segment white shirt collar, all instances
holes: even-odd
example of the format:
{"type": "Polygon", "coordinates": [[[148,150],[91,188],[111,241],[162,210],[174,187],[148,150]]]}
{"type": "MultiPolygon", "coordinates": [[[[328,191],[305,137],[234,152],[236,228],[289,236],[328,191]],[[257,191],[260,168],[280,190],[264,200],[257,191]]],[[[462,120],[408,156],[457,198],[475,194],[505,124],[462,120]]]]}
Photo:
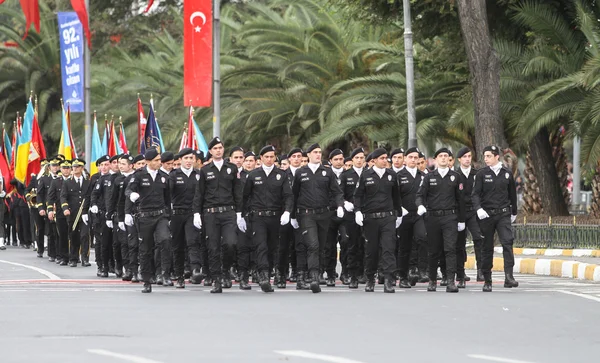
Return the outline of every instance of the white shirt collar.
{"type": "Polygon", "coordinates": [[[322,164],[317,163],[313,164],[314,163],[309,163],[307,164],[309,168],[310,168],[313,173],[316,173],[316,171],[319,167],[322,164]]]}
{"type": "Polygon", "coordinates": [[[300,169],[295,167],[294,167],[290,165],[289,168],[293,176],[295,176],[296,170],[300,169]]]}
{"type": "Polygon", "coordinates": [[[411,174],[414,179],[416,176],[417,170],[416,166],[415,168],[411,168],[407,167],[405,169],[411,174]]]}
{"type": "Polygon", "coordinates": [[[358,168],[354,166],[353,167],[353,168],[358,175],[360,177],[364,168],[358,168]]]}
{"type": "Polygon", "coordinates": [[[400,168],[396,168],[396,167],[392,165],[392,167],[393,171],[397,173],[405,168],[405,166],[401,166],[400,168]]]}
{"type": "Polygon", "coordinates": [[[464,175],[468,178],[471,170],[471,166],[470,166],[467,168],[466,169],[461,166],[460,165],[460,169],[464,175]]]}
{"type": "Polygon", "coordinates": [[[501,168],[502,168],[502,164],[503,163],[499,162],[494,166],[490,166],[490,169],[497,175],[498,175],[501,168]]]}
{"type": "Polygon", "coordinates": [[[269,176],[271,172],[274,168],[274,164],[269,167],[265,166],[267,165],[262,164],[262,168],[264,171],[267,177],[269,176]]]}
{"type": "Polygon", "coordinates": [[[219,171],[220,171],[224,163],[224,160],[222,159],[218,161],[213,160],[214,165],[217,167],[219,171]]]}
{"type": "Polygon", "coordinates": [[[335,168],[333,167],[331,168],[335,175],[339,178],[341,174],[344,170],[343,167],[338,169],[339,168],[335,168]]]}
{"type": "Polygon", "coordinates": [[[111,170],[109,170],[109,174],[111,175],[115,174],[115,172],[111,170]]]}
{"type": "Polygon", "coordinates": [[[384,168],[379,168],[375,166],[373,166],[373,169],[381,179],[383,175],[384,174],[386,169],[384,168]]]}
{"type": "Polygon", "coordinates": [[[182,172],[184,172],[185,175],[189,177],[190,176],[192,171],[193,171],[193,168],[191,168],[187,169],[182,166],[181,168],[180,168],[182,172]]]}
{"type": "Polygon", "coordinates": [[[442,176],[443,179],[447,174],[449,170],[449,168],[445,167],[447,168],[437,168],[438,173],[442,176]]]}
{"type": "Polygon", "coordinates": [[[148,172],[151,176],[153,180],[155,180],[158,173],[158,170],[153,170],[147,167],[147,170],[148,172]]]}
{"type": "Polygon", "coordinates": [[[126,177],[127,177],[133,174],[134,172],[133,170],[127,173],[121,173],[126,177]]]}

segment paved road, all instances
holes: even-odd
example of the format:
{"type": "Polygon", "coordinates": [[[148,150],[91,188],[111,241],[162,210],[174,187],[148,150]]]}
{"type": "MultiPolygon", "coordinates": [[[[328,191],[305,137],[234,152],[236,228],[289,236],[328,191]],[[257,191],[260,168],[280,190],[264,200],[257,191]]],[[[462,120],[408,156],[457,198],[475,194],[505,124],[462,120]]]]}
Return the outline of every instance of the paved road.
{"type": "Polygon", "coordinates": [[[587,361],[596,355],[600,340],[597,329],[600,324],[600,284],[549,277],[519,275],[521,288],[503,290],[499,274],[492,294],[481,293],[481,284],[472,283],[458,294],[427,293],[425,284],[393,294],[383,294],[380,285],[374,294],[349,290],[345,287],[326,288],[318,295],[290,288],[265,295],[255,285],[250,293],[233,288],[220,295],[209,295],[208,288],[188,285],[185,290],[157,286],[151,295],[140,294],[140,284],[123,283],[114,278],[100,279],[95,277],[95,267],[77,268],[61,267],[38,258],[30,251],[11,248],[0,252],[0,359],[2,363],[29,362],[106,362],[169,363],[192,362],[294,362],[375,363],[407,361],[412,362],[478,362],[539,363],[587,361]]]}

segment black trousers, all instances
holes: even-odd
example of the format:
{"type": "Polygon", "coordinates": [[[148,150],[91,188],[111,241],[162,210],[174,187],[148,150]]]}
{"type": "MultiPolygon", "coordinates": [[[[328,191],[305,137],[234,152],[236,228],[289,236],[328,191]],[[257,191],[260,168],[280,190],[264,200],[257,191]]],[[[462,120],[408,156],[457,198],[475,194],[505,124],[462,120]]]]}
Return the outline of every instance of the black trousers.
{"type": "Polygon", "coordinates": [[[252,239],[253,243],[256,247],[257,269],[260,272],[269,272],[274,268],[279,269],[279,243],[280,221],[280,216],[255,216],[257,215],[251,217],[253,234],[252,239]]]}
{"type": "MultiPolygon", "coordinates": [[[[398,242],[399,246],[398,251],[398,261],[397,265],[400,278],[407,278],[410,265],[410,257],[413,249],[413,245],[417,244],[417,249],[422,245],[427,245],[427,239],[424,220],[422,216],[419,216],[415,213],[409,213],[403,217],[402,223],[398,229],[398,242]]],[[[421,264],[417,263],[423,271],[427,268],[426,257],[421,259],[421,264]]]]}
{"type": "Polygon", "coordinates": [[[98,214],[89,214],[89,222],[91,227],[90,230],[90,235],[94,241],[95,257],[95,261],[99,269],[104,269],[103,263],[102,246],[102,229],[101,220],[98,214]]]}
{"type": "Polygon", "coordinates": [[[368,278],[372,278],[376,273],[381,263],[381,269],[387,279],[392,277],[396,268],[396,261],[395,250],[396,240],[395,215],[382,218],[365,218],[363,226],[363,230],[365,242],[365,272],[368,278]]]}
{"type": "Polygon", "coordinates": [[[20,207],[12,208],[15,214],[16,228],[20,243],[26,246],[30,246],[33,242],[31,233],[30,222],[30,215],[28,207],[20,207]]]}
{"type": "Polygon", "coordinates": [[[465,223],[466,226],[465,230],[458,232],[457,237],[456,253],[457,263],[457,268],[456,272],[458,277],[464,277],[465,273],[465,264],[467,256],[466,251],[466,244],[467,228],[473,239],[477,263],[477,268],[480,269],[481,259],[481,248],[483,237],[481,232],[475,211],[467,212],[467,217],[465,223]]]}
{"type": "Polygon", "coordinates": [[[86,261],[89,255],[89,230],[88,226],[84,224],[80,218],[74,230],[73,225],[75,217],[67,218],[68,222],[68,231],[70,235],[69,254],[69,262],[73,262],[77,263],[81,255],[82,262],[86,261]]]}
{"type": "MultiPolygon", "coordinates": [[[[210,267],[208,253],[208,238],[206,234],[206,227],[201,229],[200,250],[201,266],[203,270],[203,273],[208,277],[213,277],[210,273],[210,267]]],[[[203,224],[204,226],[204,222],[203,220],[203,224]]]]}
{"type": "Polygon", "coordinates": [[[238,229],[236,221],[236,215],[234,211],[219,213],[204,213],[204,222],[207,244],[210,274],[213,279],[220,279],[222,275],[222,270],[227,271],[231,268],[233,260],[233,249],[237,239],[236,230],[238,229]]]}
{"type": "Polygon", "coordinates": [[[70,236],[67,219],[64,217],[56,217],[56,228],[58,236],[58,245],[57,258],[58,258],[64,261],[69,261],[69,240],[70,236]]]}
{"type": "Polygon", "coordinates": [[[490,216],[491,217],[479,221],[479,226],[484,237],[484,241],[482,247],[482,271],[486,280],[491,281],[491,272],[493,267],[494,239],[495,232],[497,232],[501,244],[503,249],[504,265],[504,269],[505,271],[513,269],[514,265],[513,242],[514,240],[512,228],[510,220],[510,212],[504,212],[506,213],[490,216]]]}
{"type": "Polygon", "coordinates": [[[237,262],[237,273],[249,272],[253,258],[256,260],[256,245],[254,237],[254,218],[246,218],[247,224],[247,228],[246,232],[243,232],[238,228],[236,232],[237,236],[237,246],[236,248],[237,254],[236,258],[237,262]]]}
{"type": "Polygon", "coordinates": [[[154,273],[152,269],[152,261],[154,250],[156,247],[168,242],[170,235],[168,220],[164,214],[160,216],[144,217],[139,217],[139,233],[141,240],[139,247],[140,269],[143,282],[149,282],[154,273]]]}
{"type": "Polygon", "coordinates": [[[449,278],[454,278],[456,271],[456,243],[458,231],[457,215],[448,215],[446,216],[428,216],[424,219],[427,230],[427,235],[429,254],[429,277],[431,281],[437,281],[437,273],[438,263],[443,256],[445,256],[446,268],[446,273],[449,278]]]}
{"type": "MultiPolygon", "coordinates": [[[[306,256],[308,272],[311,274],[314,272],[319,273],[321,268],[320,260],[326,244],[328,231],[332,213],[330,212],[324,212],[326,213],[314,214],[307,214],[301,215],[299,220],[301,233],[306,247],[306,256]]],[[[298,268],[300,272],[300,257],[298,260],[298,268]]]]}
{"type": "Polygon", "coordinates": [[[185,271],[186,251],[188,252],[190,263],[192,269],[200,269],[201,265],[200,248],[200,231],[193,224],[193,213],[173,215],[171,219],[172,243],[174,263],[174,272],[177,277],[182,277],[185,271]]]}
{"type": "MultiPolygon", "coordinates": [[[[342,244],[340,236],[343,219],[338,218],[337,215],[333,215],[329,225],[328,232],[321,263],[322,269],[327,273],[328,277],[335,276],[336,269],[337,265],[337,251],[338,241],[342,244]]],[[[340,253],[340,261],[343,261],[342,256],[340,253]]],[[[345,247],[343,250],[344,254],[346,253],[345,247]]]]}
{"type": "Polygon", "coordinates": [[[295,252],[293,252],[294,256],[292,256],[292,251],[295,251],[294,243],[294,229],[291,225],[291,223],[279,227],[279,245],[278,266],[280,271],[283,275],[287,276],[289,271],[290,261],[292,264],[292,269],[295,271],[296,261],[292,260],[292,257],[295,257],[295,252]]]}
{"type": "Polygon", "coordinates": [[[139,245],[141,240],[139,239],[137,218],[134,216],[134,226],[126,226],[127,237],[128,249],[129,252],[128,257],[128,265],[125,266],[126,270],[130,270],[133,274],[137,274],[139,263],[139,245]]]}
{"type": "Polygon", "coordinates": [[[116,267],[117,271],[122,271],[123,267],[128,265],[128,261],[129,249],[126,230],[124,231],[117,226],[119,221],[115,213],[113,217],[113,234],[112,239],[113,255],[115,259],[116,267]]]}
{"type": "Polygon", "coordinates": [[[362,242],[360,226],[355,223],[355,214],[348,212],[344,217],[340,230],[340,245],[346,247],[341,250],[345,250],[345,258],[340,254],[343,270],[345,270],[352,276],[357,277],[364,273],[364,245],[362,242]]]}
{"type": "Polygon", "coordinates": [[[112,260],[113,256],[112,249],[113,231],[106,224],[106,219],[104,216],[104,212],[99,212],[96,216],[98,217],[99,223],[98,227],[100,230],[100,240],[102,261],[103,271],[108,273],[109,265],[113,264],[112,260]]]}

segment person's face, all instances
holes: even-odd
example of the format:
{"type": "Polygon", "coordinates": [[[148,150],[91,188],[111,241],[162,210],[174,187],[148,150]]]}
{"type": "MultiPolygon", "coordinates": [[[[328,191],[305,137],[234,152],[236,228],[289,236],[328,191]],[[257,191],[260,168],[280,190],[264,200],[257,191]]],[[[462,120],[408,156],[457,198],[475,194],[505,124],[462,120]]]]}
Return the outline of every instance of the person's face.
{"type": "Polygon", "coordinates": [[[387,158],[387,154],[383,154],[374,160],[375,166],[378,168],[386,168],[386,167],[388,163],[387,158]]]}
{"type": "Polygon", "coordinates": [[[441,153],[434,159],[436,160],[436,164],[438,167],[439,168],[445,168],[448,166],[449,160],[449,155],[446,153],[441,153]]]}
{"type": "Polygon", "coordinates": [[[458,159],[462,168],[466,169],[470,167],[471,166],[472,158],[472,153],[470,152],[468,152],[458,159]]]}
{"type": "Polygon", "coordinates": [[[365,157],[364,153],[357,153],[352,159],[352,164],[357,168],[362,168],[364,165],[365,161],[365,157]]]}
{"type": "Polygon", "coordinates": [[[272,152],[267,152],[262,155],[261,158],[262,163],[267,167],[271,167],[275,162],[275,153],[271,151],[272,152]]]}
{"type": "Polygon", "coordinates": [[[289,165],[289,160],[285,159],[281,161],[281,168],[282,170],[286,170],[288,169],[290,164],[289,165]]]}
{"type": "Polygon", "coordinates": [[[243,162],[243,166],[245,170],[253,170],[256,166],[256,158],[253,156],[248,156],[250,157],[245,158],[243,162]]]}
{"type": "Polygon", "coordinates": [[[56,165],[51,165],[50,168],[51,173],[53,174],[57,174],[60,169],[60,166],[56,165]]]}
{"type": "Polygon", "coordinates": [[[344,165],[344,169],[347,170],[351,168],[353,164],[352,160],[348,160],[344,165]]]}
{"type": "Polygon", "coordinates": [[[180,159],[175,160],[173,166],[174,169],[177,169],[181,167],[182,163],[181,157],[180,159]]]}
{"type": "Polygon", "coordinates": [[[368,166],[370,168],[374,167],[372,166],[375,165],[375,162],[372,158],[370,161],[369,159],[368,166]]]}
{"type": "Polygon", "coordinates": [[[106,174],[108,171],[110,167],[110,165],[109,161],[104,161],[99,165],[99,169],[101,173],[102,174],[106,174]]]}
{"type": "Polygon", "coordinates": [[[77,177],[80,177],[82,174],[83,170],[83,166],[73,166],[72,171],[73,175],[77,177]]]}
{"type": "Polygon", "coordinates": [[[302,156],[301,161],[301,166],[306,166],[308,164],[309,160],[308,156],[302,156]]]}
{"type": "Polygon", "coordinates": [[[454,163],[454,159],[453,156],[449,156],[448,161],[448,165],[449,167],[453,167],[454,163]]]}
{"type": "Polygon", "coordinates": [[[174,165],[174,160],[170,160],[163,163],[161,163],[163,168],[168,172],[169,172],[173,169],[174,165]]]}
{"type": "Polygon", "coordinates": [[[110,170],[113,172],[117,172],[119,171],[118,160],[112,160],[114,161],[110,162],[110,170]]]}
{"type": "Polygon", "coordinates": [[[301,153],[295,153],[288,157],[289,161],[291,167],[292,166],[295,168],[297,168],[306,164],[303,163],[303,157],[301,153]]]}
{"type": "Polygon", "coordinates": [[[392,158],[392,163],[395,168],[400,168],[403,166],[405,157],[404,156],[402,153],[397,153],[399,154],[395,154],[392,158]]]}
{"type": "Polygon", "coordinates": [[[61,167],[61,172],[64,177],[69,177],[71,173],[71,167],[61,167]]]}
{"type": "Polygon", "coordinates": [[[195,168],[200,169],[203,165],[203,160],[201,159],[196,158],[195,161],[195,168]]]}
{"type": "Polygon", "coordinates": [[[330,161],[332,165],[332,167],[338,169],[343,167],[344,163],[344,159],[343,155],[336,155],[336,156],[330,159],[330,161]]]}
{"type": "Polygon", "coordinates": [[[262,166],[262,162],[259,158],[257,161],[256,159],[255,168],[255,169],[260,168],[262,166]]]}
{"type": "Polygon", "coordinates": [[[406,165],[406,166],[412,169],[416,167],[419,161],[419,158],[418,153],[415,152],[408,154],[405,159],[406,165]]]}
{"type": "Polygon", "coordinates": [[[322,154],[322,150],[320,148],[316,148],[309,153],[308,154],[308,158],[310,162],[311,163],[315,164],[317,163],[321,163],[322,154]]]}
{"type": "Polygon", "coordinates": [[[132,164],[129,163],[127,159],[120,159],[118,162],[119,171],[123,173],[128,173],[130,172],[132,168],[132,164]]]}
{"type": "Polygon", "coordinates": [[[146,166],[146,162],[145,160],[141,160],[135,163],[135,169],[137,170],[145,167],[146,166]]]}
{"type": "Polygon", "coordinates": [[[490,151],[486,151],[484,154],[484,162],[485,162],[487,166],[495,166],[499,161],[499,155],[495,155],[491,152],[490,151]]]}
{"type": "Polygon", "coordinates": [[[153,160],[147,161],[147,166],[152,170],[159,170],[161,166],[161,162],[160,155],[157,155],[153,160]]]}
{"type": "Polygon", "coordinates": [[[195,160],[195,156],[191,154],[189,154],[180,158],[181,162],[181,166],[183,166],[183,168],[188,169],[192,168],[193,165],[195,160]]]}
{"type": "Polygon", "coordinates": [[[230,157],[230,161],[235,164],[238,168],[242,167],[244,163],[244,153],[241,151],[236,151],[232,153],[230,157]]]}
{"type": "Polygon", "coordinates": [[[213,160],[220,161],[223,157],[224,152],[224,148],[223,144],[216,144],[210,151],[213,160]]]}

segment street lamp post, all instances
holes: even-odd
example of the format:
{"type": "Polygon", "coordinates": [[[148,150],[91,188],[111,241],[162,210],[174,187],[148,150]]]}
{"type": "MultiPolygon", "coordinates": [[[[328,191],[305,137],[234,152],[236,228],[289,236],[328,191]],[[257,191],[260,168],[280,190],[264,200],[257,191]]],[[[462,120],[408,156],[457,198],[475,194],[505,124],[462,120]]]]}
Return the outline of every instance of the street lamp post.
{"type": "Polygon", "coordinates": [[[405,63],[406,75],[407,110],[408,118],[408,147],[417,147],[416,124],[415,98],[414,93],[414,72],[413,49],[413,35],[411,27],[411,23],[410,0],[403,0],[404,26],[405,63]]]}

